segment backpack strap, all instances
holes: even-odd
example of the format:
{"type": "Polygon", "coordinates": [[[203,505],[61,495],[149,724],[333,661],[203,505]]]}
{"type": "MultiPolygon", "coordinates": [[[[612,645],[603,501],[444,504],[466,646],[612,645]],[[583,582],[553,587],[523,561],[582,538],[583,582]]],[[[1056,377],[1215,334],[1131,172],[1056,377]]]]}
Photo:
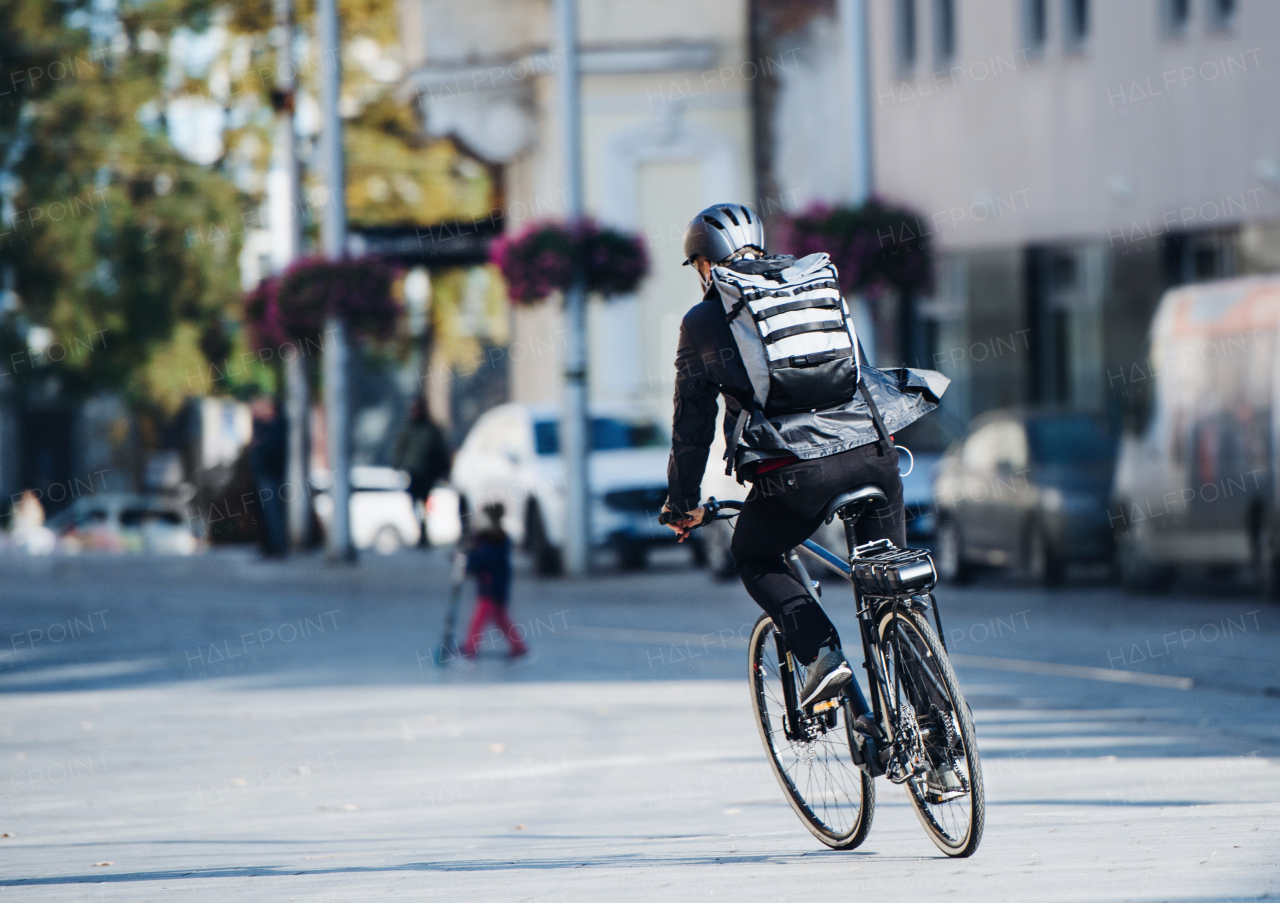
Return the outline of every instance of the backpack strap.
{"type": "Polygon", "coordinates": [[[843,317],[839,320],[823,320],[775,329],[762,336],[762,340],[765,345],[771,345],[785,338],[806,333],[819,332],[838,332],[847,330],[843,317]]]}
{"type": "Polygon", "coordinates": [[[726,448],[725,457],[726,464],[725,475],[730,476],[733,471],[736,460],[736,452],[747,422],[750,418],[751,412],[747,405],[743,404],[740,409],[731,441],[726,448]]]}
{"type": "Polygon", "coordinates": [[[786,302],[766,308],[753,316],[759,322],[781,314],[804,309],[815,309],[813,308],[840,310],[840,300],[836,298],[825,297],[801,299],[796,301],[786,302]]]}
{"type": "Polygon", "coordinates": [[[867,405],[879,437],[878,443],[878,456],[884,456],[892,446],[889,435],[885,427],[878,408],[866,386],[865,380],[859,375],[858,387],[867,405]]]}

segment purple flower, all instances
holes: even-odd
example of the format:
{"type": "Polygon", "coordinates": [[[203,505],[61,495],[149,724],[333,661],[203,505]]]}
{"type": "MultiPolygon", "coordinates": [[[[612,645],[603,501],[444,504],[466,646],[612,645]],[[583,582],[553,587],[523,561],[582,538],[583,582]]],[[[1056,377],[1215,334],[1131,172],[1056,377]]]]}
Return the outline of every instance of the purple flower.
{"type": "Polygon", "coordinates": [[[331,261],[319,258],[306,258],[296,261],[281,277],[265,280],[245,298],[245,319],[251,330],[268,342],[280,344],[291,340],[321,335],[328,316],[343,317],[356,335],[385,338],[391,334],[400,311],[399,302],[390,294],[395,272],[380,261],[370,258],[331,261]]]}
{"type": "Polygon", "coordinates": [[[836,207],[816,202],[797,215],[785,219],[779,230],[779,245],[798,257],[817,252],[827,252],[838,269],[841,288],[844,293],[863,292],[875,298],[891,288],[901,292],[932,291],[932,253],[916,213],[904,207],[891,206],[876,197],[857,208],[836,207]]]}
{"type": "Polygon", "coordinates": [[[608,296],[631,293],[649,269],[647,255],[642,239],[600,226],[589,218],[573,224],[550,222],[534,223],[517,235],[500,237],[491,246],[490,259],[500,270],[506,283],[509,297],[516,303],[533,303],[544,299],[557,290],[564,291],[572,284],[576,266],[584,268],[588,290],[608,296]]]}

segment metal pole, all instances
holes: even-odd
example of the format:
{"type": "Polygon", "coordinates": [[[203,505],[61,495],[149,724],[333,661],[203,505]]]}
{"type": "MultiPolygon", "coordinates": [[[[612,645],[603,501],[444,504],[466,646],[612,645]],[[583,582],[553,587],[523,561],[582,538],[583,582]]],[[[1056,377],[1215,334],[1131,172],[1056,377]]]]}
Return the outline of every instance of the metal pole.
{"type": "MultiPolygon", "coordinates": [[[[329,317],[325,322],[323,361],[328,458],[332,472],[331,496],[333,503],[333,513],[326,539],[326,553],[334,561],[354,560],[354,550],[350,535],[350,429],[349,338],[345,322],[341,318],[329,317]]],[[[335,0],[317,0],[318,37],[320,56],[320,99],[323,121],[319,151],[327,190],[321,229],[323,251],[326,258],[336,260],[344,257],[346,240],[345,177],[341,119],[338,106],[341,77],[339,24],[335,0]]]]}
{"type": "Polygon", "coordinates": [[[870,76],[866,0],[839,0],[838,15],[846,69],[845,81],[849,91],[849,131],[851,176],[848,199],[853,206],[861,205],[870,197],[872,190],[872,155],[870,101],[870,76]]]}
{"type": "MultiPolygon", "coordinates": [[[[580,266],[565,297],[565,316],[567,335],[564,365],[564,411],[560,433],[566,480],[565,566],[569,575],[580,576],[588,571],[590,547],[590,506],[587,392],[586,299],[585,274],[580,266]]],[[[581,121],[576,0],[555,0],[554,9],[561,76],[558,83],[567,194],[570,220],[576,223],[584,214],[582,179],[581,121]]]]}
{"type": "MultiPolygon", "coordinates": [[[[293,59],[294,10],[292,0],[275,0],[274,11],[280,42],[277,53],[276,86],[273,98],[276,114],[272,168],[268,176],[268,198],[273,270],[278,276],[296,259],[300,244],[299,213],[299,179],[293,114],[294,110],[296,69],[293,59]]],[[[289,546],[294,551],[304,550],[310,541],[309,442],[310,399],[306,361],[296,350],[294,356],[284,362],[286,391],[285,406],[288,428],[287,483],[293,494],[285,500],[287,517],[289,546]]]]}

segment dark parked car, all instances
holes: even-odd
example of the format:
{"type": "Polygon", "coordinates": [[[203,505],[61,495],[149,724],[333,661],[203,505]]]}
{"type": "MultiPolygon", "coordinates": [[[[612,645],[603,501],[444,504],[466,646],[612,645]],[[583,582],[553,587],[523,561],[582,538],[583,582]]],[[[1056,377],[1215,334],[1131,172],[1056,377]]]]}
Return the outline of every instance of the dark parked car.
{"type": "Polygon", "coordinates": [[[939,467],[933,487],[938,514],[936,561],[942,579],[962,583],[977,565],[1021,568],[1034,581],[1050,585],[1060,581],[1067,563],[1110,560],[1114,537],[1108,517],[1108,501],[1116,447],[1115,438],[1103,419],[1089,413],[1033,408],[995,411],[975,419],[965,437],[950,448],[939,467]]]}

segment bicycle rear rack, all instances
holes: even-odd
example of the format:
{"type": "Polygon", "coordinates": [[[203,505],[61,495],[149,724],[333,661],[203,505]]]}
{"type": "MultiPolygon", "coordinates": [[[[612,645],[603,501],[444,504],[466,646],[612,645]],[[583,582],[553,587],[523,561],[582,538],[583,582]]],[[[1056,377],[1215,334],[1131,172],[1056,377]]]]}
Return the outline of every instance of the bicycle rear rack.
{"type": "Polygon", "coordinates": [[[944,650],[946,643],[938,606],[932,595],[938,576],[929,551],[924,549],[899,548],[886,538],[856,546],[848,563],[812,540],[807,540],[797,548],[826,566],[854,581],[861,604],[878,611],[884,603],[904,603],[913,607],[932,607],[934,622],[944,650]]]}
{"type": "Polygon", "coordinates": [[[851,561],[853,578],[857,583],[861,592],[868,596],[900,596],[926,593],[936,585],[937,573],[928,551],[921,549],[899,549],[886,539],[856,547],[851,561]]]}
{"type": "Polygon", "coordinates": [[[813,541],[808,539],[799,547],[824,565],[854,579],[863,594],[876,597],[906,596],[926,593],[936,585],[937,573],[928,550],[921,549],[899,549],[887,538],[855,547],[851,561],[846,562],[813,541]]]}

